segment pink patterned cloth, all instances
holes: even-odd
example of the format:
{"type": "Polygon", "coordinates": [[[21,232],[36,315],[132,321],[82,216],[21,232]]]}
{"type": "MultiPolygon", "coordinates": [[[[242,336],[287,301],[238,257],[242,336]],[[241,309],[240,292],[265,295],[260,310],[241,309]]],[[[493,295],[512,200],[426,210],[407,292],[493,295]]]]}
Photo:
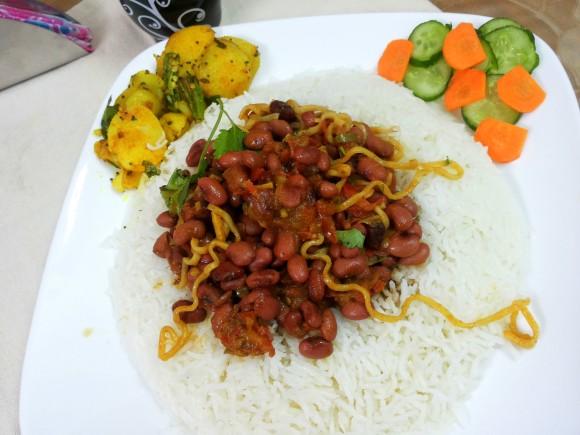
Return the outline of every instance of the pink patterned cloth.
{"type": "Polygon", "coordinates": [[[0,19],[8,19],[23,22],[41,27],[58,34],[73,42],[89,53],[93,51],[92,42],[92,35],[89,28],[82,25],[64,13],[56,9],[35,1],[19,0],[0,0],[0,19]]]}

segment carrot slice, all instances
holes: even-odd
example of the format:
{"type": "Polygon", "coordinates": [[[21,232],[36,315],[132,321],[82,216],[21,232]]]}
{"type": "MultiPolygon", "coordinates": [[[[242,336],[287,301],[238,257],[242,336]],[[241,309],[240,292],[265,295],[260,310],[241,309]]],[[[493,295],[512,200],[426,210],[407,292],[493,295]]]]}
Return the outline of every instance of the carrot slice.
{"type": "Polygon", "coordinates": [[[402,82],[407,69],[413,48],[413,44],[411,41],[404,39],[400,39],[389,42],[378,62],[378,74],[382,77],[395,82],[402,82]]]}
{"type": "Polygon", "coordinates": [[[506,163],[514,160],[520,157],[528,133],[527,129],[492,118],[486,118],[478,126],[474,134],[474,139],[488,148],[488,154],[493,161],[500,163],[506,163]]]}
{"type": "Polygon", "coordinates": [[[459,70],[470,68],[482,62],[486,59],[486,55],[481,43],[472,23],[460,23],[448,33],[443,44],[443,55],[448,64],[453,68],[459,70]]]}
{"type": "Polygon", "coordinates": [[[499,98],[506,104],[515,110],[523,113],[527,113],[536,109],[544,100],[546,96],[545,92],[538,84],[535,80],[521,65],[517,65],[500,78],[497,83],[497,90],[499,98]]]}
{"type": "Polygon", "coordinates": [[[486,97],[486,75],[483,71],[475,69],[458,70],[453,76],[445,93],[444,98],[445,107],[449,110],[453,110],[475,102],[486,97]]]}

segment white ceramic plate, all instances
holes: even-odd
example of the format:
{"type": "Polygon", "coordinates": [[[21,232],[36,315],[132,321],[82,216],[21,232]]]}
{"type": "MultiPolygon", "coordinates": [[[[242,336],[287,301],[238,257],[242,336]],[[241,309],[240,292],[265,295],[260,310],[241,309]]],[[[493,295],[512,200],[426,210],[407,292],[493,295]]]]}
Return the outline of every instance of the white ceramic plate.
{"type": "MultiPolygon", "coordinates": [[[[508,346],[497,352],[480,386],[468,403],[469,415],[464,426],[451,428],[452,433],[489,434],[525,433],[532,434],[580,434],[580,344],[577,336],[580,301],[580,275],[577,270],[580,252],[580,116],[576,99],[562,65],[549,47],[537,37],[537,48],[542,62],[533,75],[548,94],[540,109],[522,117],[519,124],[530,131],[523,155],[518,161],[503,167],[506,177],[516,188],[526,209],[533,233],[532,270],[527,291],[533,302],[533,310],[541,326],[541,340],[533,351],[518,351],[508,346]]],[[[111,169],[97,160],[93,152],[94,135],[89,134],[68,193],[51,248],[37,302],[24,365],[21,391],[20,418],[22,434],[153,434],[170,432],[170,423],[147,390],[128,360],[118,337],[109,298],[106,293],[109,271],[116,253],[106,247],[106,238],[122,226],[126,196],[115,194],[110,185],[111,169]]],[[[373,69],[387,42],[393,39],[405,38],[417,24],[432,19],[455,23],[468,20],[478,26],[487,20],[483,17],[451,14],[396,13],[306,18],[228,26],[216,29],[219,35],[234,35],[255,42],[260,47],[262,63],[255,83],[287,78],[300,71],[345,67],[373,69]]],[[[110,95],[116,96],[126,87],[132,74],[142,69],[154,69],[153,54],[161,52],[164,45],[158,44],[139,55],[125,68],[104,100],[93,127],[99,129],[100,117],[110,95]]]]}

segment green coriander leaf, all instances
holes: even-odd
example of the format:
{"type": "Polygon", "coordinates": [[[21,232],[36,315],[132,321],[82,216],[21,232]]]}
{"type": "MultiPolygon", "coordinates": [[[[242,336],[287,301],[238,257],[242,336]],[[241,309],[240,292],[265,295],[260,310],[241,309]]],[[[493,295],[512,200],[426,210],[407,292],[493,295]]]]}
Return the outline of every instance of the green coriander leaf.
{"type": "Polygon", "coordinates": [[[184,175],[182,169],[176,169],[171,176],[166,186],[161,186],[160,190],[161,194],[170,213],[177,214],[180,212],[187,196],[188,190],[192,180],[191,176],[184,175]]]}
{"type": "Polygon", "coordinates": [[[143,161],[142,163],[145,169],[145,174],[150,178],[154,176],[160,175],[160,169],[152,163],[148,161],[143,161]]]}
{"type": "Polygon", "coordinates": [[[243,140],[246,134],[247,133],[235,125],[231,125],[233,126],[228,130],[222,129],[216,138],[214,144],[214,158],[218,159],[224,154],[228,152],[237,151],[243,151],[243,140]]]}
{"type": "Polygon", "coordinates": [[[113,118],[117,114],[119,107],[118,105],[110,105],[111,96],[108,101],[101,120],[101,133],[104,139],[108,139],[108,129],[113,118]]]}
{"type": "Polygon", "coordinates": [[[337,231],[337,236],[340,243],[348,248],[363,248],[365,239],[365,237],[362,232],[355,228],[348,230],[343,230],[337,231]]]}

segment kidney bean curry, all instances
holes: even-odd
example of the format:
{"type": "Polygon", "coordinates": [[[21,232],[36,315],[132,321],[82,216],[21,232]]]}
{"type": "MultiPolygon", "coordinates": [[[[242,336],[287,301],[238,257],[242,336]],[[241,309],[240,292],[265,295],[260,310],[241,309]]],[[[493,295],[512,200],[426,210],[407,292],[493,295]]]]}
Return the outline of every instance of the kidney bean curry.
{"type": "Polygon", "coordinates": [[[461,322],[434,300],[418,293],[407,298],[399,315],[389,315],[376,311],[371,300],[388,288],[393,268],[418,266],[429,260],[430,248],[422,239],[418,205],[409,195],[425,175],[434,174],[453,180],[463,177],[463,167],[448,158],[433,162],[403,161],[404,149],[391,135],[391,131],[352,120],[347,114],[334,112],[326,107],[274,100],[269,104],[250,104],[239,115],[245,125],[222,132],[216,139],[200,139],[193,144],[186,159],[187,168],[176,170],[166,186],[160,189],[169,209],[158,216],[157,223],[166,229],[155,242],[152,252],[166,260],[175,276],[175,284],[186,291],[186,295],[172,305],[175,327],[167,325],[161,329],[158,353],[162,361],[171,358],[186,344],[193,331],[187,324],[203,322],[211,312],[211,329],[229,354],[240,356],[274,355],[272,334],[274,322],[289,335],[300,339],[298,350],[305,358],[326,358],[333,353],[333,341],[337,335],[337,314],[355,322],[370,317],[385,323],[404,319],[410,302],[418,300],[437,310],[456,326],[470,328],[492,322],[510,314],[513,320],[505,336],[522,347],[532,347],[537,339],[537,326],[526,307],[529,301],[519,300],[500,312],[472,323],[461,322]],[[520,312],[525,316],[534,331],[533,336],[518,332],[514,317],[520,312]],[[398,187],[396,171],[414,171],[413,177],[405,188],[398,187]]]}

